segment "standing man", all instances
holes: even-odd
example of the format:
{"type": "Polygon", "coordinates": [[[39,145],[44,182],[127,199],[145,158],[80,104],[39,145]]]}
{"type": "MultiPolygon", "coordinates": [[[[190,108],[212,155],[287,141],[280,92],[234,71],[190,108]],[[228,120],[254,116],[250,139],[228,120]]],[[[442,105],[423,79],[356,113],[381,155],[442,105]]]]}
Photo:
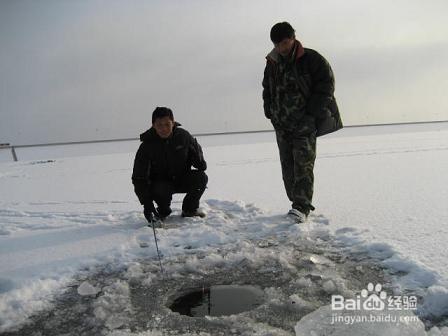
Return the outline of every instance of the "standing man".
{"type": "Polygon", "coordinates": [[[204,159],[202,150],[196,139],[187,131],[179,127],[179,123],[175,122],[172,110],[166,107],[157,107],[152,113],[152,127],[140,136],[141,144],[136,154],[132,177],[135,192],[140,202],[144,207],[144,215],[150,224],[156,219],[165,219],[172,211],[170,207],[173,193],[186,193],[182,206],[182,217],[188,217],[198,216],[203,218],[206,214],[199,209],[199,202],[208,182],[208,178],[205,172],[207,165],[204,159]],[[154,205],[154,201],[158,205],[157,210],[154,205]]]}
{"type": "Polygon", "coordinates": [[[329,63],[315,50],[304,48],[295,36],[295,31],[288,22],[274,24],[269,35],[275,47],[266,57],[267,61],[262,84],[263,88],[264,114],[271,122],[275,130],[280,157],[283,179],[287,195],[292,204],[292,208],[288,213],[299,223],[304,222],[309,214],[314,208],[312,204],[314,177],[313,171],[316,154],[316,137],[341,129],[342,123],[334,95],[334,77],[329,63]]]}

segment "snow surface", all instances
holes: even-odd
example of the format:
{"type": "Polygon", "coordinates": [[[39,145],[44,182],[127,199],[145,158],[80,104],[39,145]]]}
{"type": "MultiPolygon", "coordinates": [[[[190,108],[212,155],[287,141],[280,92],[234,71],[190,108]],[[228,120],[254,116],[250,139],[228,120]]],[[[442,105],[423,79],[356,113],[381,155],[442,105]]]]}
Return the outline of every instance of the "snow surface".
{"type": "MultiPolygon", "coordinates": [[[[112,264],[129,268],[128,272],[140,273],[138,258],[156,258],[152,232],[147,228],[130,181],[134,153],[115,154],[13,162],[0,164],[0,305],[0,331],[9,330],[26,322],[29,316],[51,306],[53,298],[65,289],[79,272],[88,272],[98,265],[112,264]],[[140,248],[143,242],[148,248],[140,248]]],[[[410,291],[424,298],[419,308],[424,316],[442,317],[448,315],[448,226],[448,176],[448,125],[441,122],[441,129],[436,131],[401,132],[399,126],[387,133],[363,135],[357,134],[319,139],[315,174],[316,178],[314,203],[316,210],[308,224],[288,232],[293,236],[300,233],[320,240],[329,235],[342,244],[349,253],[366,250],[396,274],[394,288],[401,293],[410,291]]],[[[287,247],[283,251],[276,241],[276,233],[286,231],[281,219],[290,207],[282,183],[276,143],[273,138],[264,142],[204,147],[208,164],[209,186],[203,198],[203,206],[209,213],[206,224],[202,221],[187,220],[184,228],[178,228],[180,220],[175,216],[167,222],[168,230],[159,230],[159,246],[165,258],[181,258],[187,251],[194,256],[198,252],[206,255],[205,260],[190,260],[183,266],[193,271],[201,264],[215,265],[223,260],[215,251],[217,246],[225,248],[239,242],[256,240],[260,249],[242,249],[236,260],[260,258],[274,244],[284,256],[284,266],[289,267],[287,247]]],[[[99,302],[94,314],[113,330],[127,323],[121,315],[114,320],[99,302]]],[[[100,289],[87,281],[78,286],[78,294],[87,297],[96,295],[100,289]]],[[[110,287],[116,301],[126,300],[129,291],[123,283],[110,287]]],[[[337,279],[330,278],[322,286],[329,293],[337,289],[337,279]]],[[[300,321],[296,330],[307,330],[305,323],[316,318],[312,314],[300,321]]],[[[428,335],[447,334],[447,329],[434,327],[428,335]]],[[[180,209],[181,196],[176,195],[173,204],[175,211],[180,209]]],[[[426,333],[420,326],[416,326],[418,335],[426,333]]],[[[161,331],[154,330],[146,335],[158,335],[161,331]]],[[[349,335],[340,330],[333,335],[349,335]]],[[[145,280],[149,285],[154,279],[149,278],[145,280]]],[[[114,331],[117,336],[126,331],[114,331]]],[[[174,266],[169,272],[177,273],[174,266]]]]}

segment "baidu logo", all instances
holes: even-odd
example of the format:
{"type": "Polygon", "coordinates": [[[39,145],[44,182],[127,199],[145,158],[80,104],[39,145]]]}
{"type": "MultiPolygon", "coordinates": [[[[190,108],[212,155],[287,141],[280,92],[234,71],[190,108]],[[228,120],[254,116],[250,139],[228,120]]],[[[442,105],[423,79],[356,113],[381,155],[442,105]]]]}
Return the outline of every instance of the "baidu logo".
{"type": "Polygon", "coordinates": [[[333,310],[341,310],[354,311],[358,310],[373,311],[383,311],[386,307],[388,303],[388,298],[387,294],[383,289],[381,284],[375,284],[369,283],[366,289],[362,290],[360,295],[358,295],[353,299],[346,299],[341,295],[332,295],[331,304],[333,310]]]}
{"type": "Polygon", "coordinates": [[[412,314],[399,316],[395,315],[393,311],[402,310],[409,311],[417,309],[417,296],[402,296],[398,295],[392,296],[388,296],[381,284],[377,284],[369,283],[366,289],[364,289],[354,298],[346,299],[341,295],[332,295],[331,300],[331,307],[334,312],[332,316],[331,324],[342,323],[346,324],[382,322],[383,323],[395,323],[400,322],[407,323],[411,321],[418,321],[418,316],[412,314]]]}
{"type": "Polygon", "coordinates": [[[387,293],[384,291],[382,291],[382,284],[376,284],[375,287],[372,283],[368,283],[367,289],[363,289],[361,292],[361,297],[364,299],[361,307],[365,310],[372,310],[381,311],[385,309],[386,305],[387,293]]]}

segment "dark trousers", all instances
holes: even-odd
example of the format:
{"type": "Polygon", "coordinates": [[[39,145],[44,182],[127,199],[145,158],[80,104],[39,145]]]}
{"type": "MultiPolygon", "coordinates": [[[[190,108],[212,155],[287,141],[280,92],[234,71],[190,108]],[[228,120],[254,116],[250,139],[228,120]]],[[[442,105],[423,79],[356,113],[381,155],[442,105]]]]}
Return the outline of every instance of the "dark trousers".
{"type": "Polygon", "coordinates": [[[171,211],[170,207],[172,199],[172,195],[176,193],[187,193],[183,200],[182,210],[190,212],[196,210],[199,206],[200,199],[206,188],[208,177],[204,171],[193,170],[186,174],[183,178],[177,181],[165,181],[163,180],[153,181],[150,188],[152,197],[158,206],[158,209],[161,215],[168,215],[171,211]]]}
{"type": "Polygon", "coordinates": [[[286,134],[281,131],[276,131],[276,135],[280,158],[284,184],[288,198],[292,203],[292,207],[308,215],[311,210],[314,210],[312,203],[314,179],[314,164],[316,156],[316,137],[315,133],[305,136],[296,137],[286,134]]]}

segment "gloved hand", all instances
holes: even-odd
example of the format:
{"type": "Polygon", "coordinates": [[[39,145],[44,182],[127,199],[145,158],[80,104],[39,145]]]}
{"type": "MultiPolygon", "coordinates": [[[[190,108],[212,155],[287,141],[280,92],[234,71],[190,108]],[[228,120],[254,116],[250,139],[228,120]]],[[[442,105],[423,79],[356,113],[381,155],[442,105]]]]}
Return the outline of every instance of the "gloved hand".
{"type": "Polygon", "coordinates": [[[158,216],[158,214],[154,206],[153,202],[151,202],[144,205],[144,210],[143,212],[145,217],[150,224],[157,220],[158,216]]]}

